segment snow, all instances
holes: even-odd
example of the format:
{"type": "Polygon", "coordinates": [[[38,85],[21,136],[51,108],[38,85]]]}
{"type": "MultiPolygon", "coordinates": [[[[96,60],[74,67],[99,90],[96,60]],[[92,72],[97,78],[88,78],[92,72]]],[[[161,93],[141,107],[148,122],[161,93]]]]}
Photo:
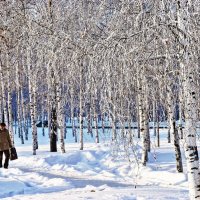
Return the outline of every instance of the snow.
{"type": "Polygon", "coordinates": [[[0,199],[9,200],[26,200],[30,199],[39,200],[63,200],[67,199],[74,200],[86,199],[95,200],[169,200],[184,200],[189,199],[188,192],[188,185],[185,166],[184,163],[184,173],[177,173],[176,169],[174,152],[172,144],[167,144],[167,130],[161,129],[161,148],[155,147],[155,140],[152,136],[152,153],[149,154],[150,159],[148,164],[145,168],[136,162],[129,163],[122,152],[117,153],[112,149],[116,149],[110,143],[108,139],[109,133],[101,134],[101,143],[96,145],[86,132],[85,137],[84,151],[79,151],[79,144],[73,143],[73,139],[70,135],[72,130],[68,130],[68,136],[66,140],[66,153],[62,154],[59,152],[49,152],[49,140],[47,136],[43,137],[39,128],[39,149],[34,157],[32,151],[31,140],[24,145],[20,145],[20,140],[16,137],[16,148],[18,152],[19,159],[10,162],[9,169],[0,169],[0,199]]]}

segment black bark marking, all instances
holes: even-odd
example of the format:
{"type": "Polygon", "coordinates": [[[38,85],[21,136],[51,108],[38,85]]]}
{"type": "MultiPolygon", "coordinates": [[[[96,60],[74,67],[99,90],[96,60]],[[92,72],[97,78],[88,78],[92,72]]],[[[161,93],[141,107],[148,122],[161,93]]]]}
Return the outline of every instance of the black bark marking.
{"type": "Polygon", "coordinates": [[[190,169],[192,170],[198,170],[198,168],[197,167],[193,167],[193,168],[190,169]]]}
{"type": "Polygon", "coordinates": [[[196,137],[194,135],[190,134],[189,133],[188,137],[196,137]]]}

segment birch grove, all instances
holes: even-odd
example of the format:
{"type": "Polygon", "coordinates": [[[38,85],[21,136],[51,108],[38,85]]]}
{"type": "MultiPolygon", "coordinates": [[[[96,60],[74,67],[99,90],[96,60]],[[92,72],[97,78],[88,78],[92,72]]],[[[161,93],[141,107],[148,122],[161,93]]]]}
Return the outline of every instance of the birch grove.
{"type": "Polygon", "coordinates": [[[54,152],[59,150],[64,154],[67,147],[66,140],[66,121],[70,121],[74,140],[79,143],[80,150],[84,150],[84,134],[90,134],[96,143],[100,143],[100,136],[101,132],[105,133],[106,125],[112,134],[112,144],[119,148],[119,142],[123,143],[128,155],[135,154],[134,149],[136,140],[141,142],[141,156],[138,152],[141,165],[148,165],[148,157],[152,147],[151,134],[150,128],[153,127],[153,134],[156,140],[156,146],[160,147],[160,125],[163,121],[167,122],[169,132],[168,139],[174,149],[178,172],[184,172],[181,150],[183,143],[185,152],[190,195],[190,199],[200,199],[200,183],[198,150],[197,123],[200,119],[198,114],[199,110],[200,39],[200,2],[196,0],[189,1],[167,0],[158,1],[152,0],[125,0],[121,1],[117,0],[90,1],[86,0],[51,0],[47,1],[37,0],[8,0],[0,2],[0,115],[0,119],[7,124],[14,144],[14,123],[18,128],[18,134],[22,144],[32,137],[33,151],[34,156],[39,147],[37,127],[38,119],[42,122],[43,135],[46,135],[44,124],[47,119],[50,142],[50,151],[54,152]],[[56,143],[60,144],[58,149],[56,143]]]}

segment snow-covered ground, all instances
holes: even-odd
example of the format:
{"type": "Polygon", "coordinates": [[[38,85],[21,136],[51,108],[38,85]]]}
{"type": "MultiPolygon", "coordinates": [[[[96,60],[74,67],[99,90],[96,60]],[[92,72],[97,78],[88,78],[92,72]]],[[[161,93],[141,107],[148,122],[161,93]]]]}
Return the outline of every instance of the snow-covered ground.
{"type": "Polygon", "coordinates": [[[79,150],[79,144],[74,143],[69,129],[66,141],[66,154],[61,154],[60,152],[54,153],[50,153],[48,144],[49,140],[47,136],[41,136],[41,131],[39,128],[39,149],[36,156],[32,155],[31,139],[24,145],[20,145],[20,141],[16,138],[16,146],[18,153],[19,159],[14,161],[10,161],[9,169],[0,169],[0,199],[9,200],[25,200],[29,199],[36,200],[90,200],[141,200],[145,199],[158,200],[184,200],[189,199],[188,194],[186,172],[182,173],[176,173],[175,157],[172,144],[167,143],[166,129],[161,131],[161,147],[156,149],[154,138],[152,140],[152,153],[149,154],[150,160],[147,167],[139,167],[134,161],[131,165],[123,156],[118,156],[112,153],[113,148],[108,141],[109,133],[101,134],[101,144],[95,144],[93,139],[86,135],[85,140],[86,141],[83,152],[79,150]]]}

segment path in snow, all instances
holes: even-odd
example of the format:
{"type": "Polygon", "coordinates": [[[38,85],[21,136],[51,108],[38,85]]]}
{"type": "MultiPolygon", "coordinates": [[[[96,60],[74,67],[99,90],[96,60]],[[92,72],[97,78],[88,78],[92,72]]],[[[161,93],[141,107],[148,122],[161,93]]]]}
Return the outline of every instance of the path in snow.
{"type": "Polygon", "coordinates": [[[150,156],[150,160],[147,167],[142,167],[136,178],[135,169],[127,161],[121,157],[114,159],[110,152],[110,145],[102,144],[97,145],[92,143],[85,144],[85,151],[78,151],[78,144],[67,144],[67,154],[55,153],[49,153],[49,145],[41,144],[36,156],[32,156],[32,149],[31,145],[21,146],[17,146],[19,159],[10,163],[10,167],[8,170],[0,169],[0,199],[9,200],[81,200],[169,200],[188,200],[187,179],[185,173],[176,173],[173,145],[167,143],[167,140],[162,140],[160,149],[152,149],[150,156]]]}

